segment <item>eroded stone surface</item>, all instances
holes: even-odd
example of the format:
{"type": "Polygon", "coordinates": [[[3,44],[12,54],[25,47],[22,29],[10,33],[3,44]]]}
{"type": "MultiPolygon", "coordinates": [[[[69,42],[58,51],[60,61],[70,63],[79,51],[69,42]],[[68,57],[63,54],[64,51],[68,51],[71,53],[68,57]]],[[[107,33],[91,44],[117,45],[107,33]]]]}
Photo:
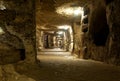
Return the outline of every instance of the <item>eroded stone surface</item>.
{"type": "MultiPolygon", "coordinates": [[[[0,42],[6,44],[6,47],[7,45],[9,49],[9,44],[12,48],[13,46],[13,50],[19,50],[23,55],[25,51],[25,57],[24,55],[26,62],[35,62],[35,18],[34,14],[35,14],[34,10],[35,4],[34,6],[35,2],[32,0],[24,0],[26,1],[22,0],[18,1],[14,0],[4,0],[3,2],[3,6],[4,5],[6,9],[2,10],[0,10],[1,15],[0,16],[1,18],[0,23],[0,27],[3,29],[4,33],[5,34],[0,35],[1,39],[0,38],[0,42]]],[[[13,59],[14,59],[13,57],[7,57],[13,59]]],[[[6,51],[1,52],[4,54],[5,52],[6,51]]],[[[13,52],[14,54],[14,51],[10,51],[13,52]]],[[[0,57],[3,58],[5,57],[0,57]]],[[[12,56],[12,54],[10,55],[12,56]]]]}
{"type": "Polygon", "coordinates": [[[11,64],[7,65],[0,65],[0,80],[3,81],[36,81],[34,79],[30,78],[25,75],[22,75],[16,72],[13,65],[11,64]]]}
{"type": "MultiPolygon", "coordinates": [[[[111,0],[109,3],[105,4],[104,0],[97,0],[99,1],[94,1],[88,6],[90,9],[89,20],[88,22],[89,26],[89,30],[88,32],[83,34],[83,39],[81,36],[82,42],[78,39],[80,35],[78,32],[77,32],[79,35],[75,37],[77,38],[75,40],[79,41],[79,42],[84,46],[80,48],[83,49],[85,46],[87,49],[87,50],[85,54],[84,54],[81,51],[81,55],[83,54],[84,59],[85,58],[90,58],[96,60],[103,61],[105,62],[119,65],[120,59],[119,61],[120,55],[119,51],[120,47],[120,43],[119,45],[120,37],[119,33],[120,31],[120,20],[119,15],[120,11],[119,4],[120,4],[119,0],[111,0]]],[[[78,43],[76,47],[80,47],[78,43]]],[[[74,49],[77,51],[79,51],[78,49],[74,49]]],[[[76,54],[79,55],[79,52],[76,54]]],[[[80,50],[82,51],[84,51],[85,50],[80,50]]]]}

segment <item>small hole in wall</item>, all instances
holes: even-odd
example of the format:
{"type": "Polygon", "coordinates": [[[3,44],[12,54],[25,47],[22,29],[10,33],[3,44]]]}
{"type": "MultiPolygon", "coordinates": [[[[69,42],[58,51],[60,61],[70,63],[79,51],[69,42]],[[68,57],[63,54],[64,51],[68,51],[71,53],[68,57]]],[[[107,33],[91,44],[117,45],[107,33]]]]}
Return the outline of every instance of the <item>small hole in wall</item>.
{"type": "Polygon", "coordinates": [[[105,0],[105,3],[108,4],[112,2],[114,0],[105,0]]]}
{"type": "Polygon", "coordinates": [[[90,13],[90,9],[87,7],[85,7],[84,10],[84,15],[88,15],[90,13]]]}
{"type": "Polygon", "coordinates": [[[21,60],[25,60],[25,49],[20,49],[20,58],[21,60]]]}
{"type": "Polygon", "coordinates": [[[87,17],[83,19],[83,23],[86,24],[88,24],[88,17],[87,17]]]}

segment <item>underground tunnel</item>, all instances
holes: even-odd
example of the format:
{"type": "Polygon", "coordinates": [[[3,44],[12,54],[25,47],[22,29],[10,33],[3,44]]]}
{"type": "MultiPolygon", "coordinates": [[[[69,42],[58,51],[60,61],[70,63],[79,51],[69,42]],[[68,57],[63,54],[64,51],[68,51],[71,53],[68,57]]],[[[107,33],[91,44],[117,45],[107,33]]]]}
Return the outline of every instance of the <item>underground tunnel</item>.
{"type": "Polygon", "coordinates": [[[120,0],[0,0],[0,81],[120,81],[120,51],[119,53],[120,45],[120,14],[120,0]]]}

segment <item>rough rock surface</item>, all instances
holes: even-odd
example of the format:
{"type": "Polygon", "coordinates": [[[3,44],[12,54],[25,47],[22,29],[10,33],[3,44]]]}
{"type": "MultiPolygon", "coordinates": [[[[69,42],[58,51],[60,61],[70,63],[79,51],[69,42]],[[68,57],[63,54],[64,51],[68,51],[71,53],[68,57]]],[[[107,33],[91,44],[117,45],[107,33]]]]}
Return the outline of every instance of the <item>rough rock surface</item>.
{"type": "MultiPolygon", "coordinates": [[[[78,56],[82,56],[84,58],[88,59],[92,59],[102,61],[113,64],[120,65],[120,55],[119,51],[120,47],[119,40],[120,42],[120,33],[119,35],[120,29],[120,10],[119,6],[120,2],[119,0],[109,0],[111,1],[105,0],[99,0],[95,1],[93,0],[91,4],[88,5],[89,9],[90,9],[90,13],[88,15],[88,26],[89,24],[88,32],[84,33],[81,36],[80,32],[81,31],[77,32],[75,30],[74,36],[74,40],[78,40],[76,41],[74,41],[75,47],[74,45],[75,50],[74,48],[75,54],[76,52],[78,56]]],[[[76,25],[77,31],[79,30],[76,25]]]]}
{"type": "MultiPolygon", "coordinates": [[[[7,45],[9,49],[9,46],[13,47],[13,50],[20,50],[18,51],[24,53],[25,51],[25,58],[26,62],[35,62],[35,56],[36,52],[35,47],[35,30],[36,32],[35,27],[35,2],[32,0],[22,0],[18,1],[14,0],[3,0],[3,1],[1,0],[1,3],[0,4],[6,8],[3,10],[1,8],[0,13],[1,13],[0,18],[1,18],[0,22],[0,26],[1,28],[4,32],[0,37],[1,37],[0,42],[5,44],[6,47],[7,45]]],[[[15,58],[9,57],[13,59],[15,58]]],[[[12,49],[11,52],[13,52],[12,49]]],[[[5,58],[3,57],[2,57],[0,58],[5,58]]],[[[3,53],[4,55],[4,50],[3,53]]],[[[12,57],[12,54],[11,55],[12,57]]]]}
{"type": "Polygon", "coordinates": [[[13,65],[11,64],[7,64],[9,65],[0,65],[0,81],[36,81],[34,79],[30,78],[25,75],[22,75],[16,72],[13,65]]]}
{"type": "Polygon", "coordinates": [[[25,60],[22,62],[29,63],[35,63],[36,48],[35,44],[35,30],[36,32],[35,25],[35,4],[34,0],[0,0],[0,35],[0,81],[36,81],[28,77],[23,74],[23,75],[18,74],[11,63],[16,63],[21,60],[25,60]],[[10,65],[7,65],[8,64],[10,65]]]}
{"type": "Polygon", "coordinates": [[[120,42],[120,34],[119,36],[120,27],[118,26],[120,26],[119,22],[120,24],[120,20],[119,16],[120,18],[119,12],[120,14],[120,10],[119,6],[120,2],[119,0],[114,0],[110,1],[110,2],[106,0],[106,5],[105,2],[101,0],[102,1],[97,1],[93,3],[91,7],[90,5],[91,11],[89,19],[89,32],[87,36],[87,39],[84,40],[86,44],[88,49],[87,50],[87,54],[85,54],[85,58],[86,57],[96,60],[103,61],[108,63],[117,64],[115,65],[120,65],[120,55],[119,51],[120,47],[119,40],[120,42]],[[109,26],[108,27],[110,28],[105,29],[105,27],[109,26]],[[103,18],[101,17],[105,17],[108,19],[103,18]],[[104,15],[102,11],[104,10],[104,15]],[[104,37],[106,34],[106,38],[104,37]],[[106,40],[103,39],[105,38],[106,40]],[[104,44],[101,43],[103,42],[104,44]],[[106,33],[107,32],[109,33],[106,33]]]}
{"type": "Polygon", "coordinates": [[[107,5],[107,10],[106,8],[107,14],[107,20],[109,25],[110,31],[109,45],[109,49],[108,56],[109,63],[113,63],[119,65],[120,65],[120,51],[119,53],[120,46],[120,42],[119,44],[120,38],[120,32],[119,34],[120,30],[120,10],[119,6],[120,2],[119,0],[115,0],[113,1],[107,5]]]}

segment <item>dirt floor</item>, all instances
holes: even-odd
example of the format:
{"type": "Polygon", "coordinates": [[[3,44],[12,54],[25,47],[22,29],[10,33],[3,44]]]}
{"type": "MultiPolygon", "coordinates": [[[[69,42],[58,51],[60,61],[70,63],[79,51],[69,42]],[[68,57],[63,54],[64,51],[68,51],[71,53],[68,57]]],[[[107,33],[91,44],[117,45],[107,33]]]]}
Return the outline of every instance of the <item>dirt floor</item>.
{"type": "Polygon", "coordinates": [[[77,59],[72,56],[68,55],[71,53],[66,52],[66,53],[64,52],[54,52],[54,54],[52,54],[53,52],[48,53],[50,54],[41,54],[42,52],[37,56],[40,61],[37,68],[36,65],[32,65],[28,67],[22,71],[20,72],[22,73],[24,72],[27,76],[32,78],[37,81],[120,81],[120,67],[112,65],[109,65],[101,62],[90,60],[77,59]],[[65,53],[65,55],[63,54],[65,53]]]}

